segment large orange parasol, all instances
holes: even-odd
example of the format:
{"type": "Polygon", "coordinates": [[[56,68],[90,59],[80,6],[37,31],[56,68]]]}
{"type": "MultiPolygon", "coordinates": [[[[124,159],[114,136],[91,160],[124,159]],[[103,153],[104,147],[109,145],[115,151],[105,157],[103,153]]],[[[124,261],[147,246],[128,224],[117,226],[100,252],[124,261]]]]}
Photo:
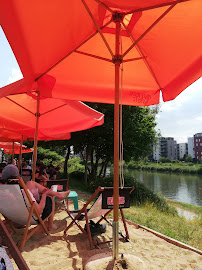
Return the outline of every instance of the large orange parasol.
{"type": "Polygon", "coordinates": [[[202,0],[75,0],[70,2],[65,0],[57,1],[6,1],[0,0],[0,12],[1,24],[20,66],[28,88],[36,81],[42,94],[47,96],[94,102],[115,103],[114,128],[114,227],[115,232],[113,254],[114,259],[118,256],[118,246],[117,242],[118,234],[118,186],[119,126],[120,80],[122,92],[121,99],[123,104],[139,106],[145,106],[159,103],[160,91],[164,101],[172,100],[188,86],[201,76],[201,51],[202,37],[201,33],[202,15],[202,0]],[[120,79],[120,68],[121,64],[123,72],[120,79]]]}
{"type": "MultiPolygon", "coordinates": [[[[35,171],[37,152],[37,140],[64,140],[70,138],[70,133],[73,132],[91,128],[97,126],[102,125],[104,121],[104,115],[89,107],[82,102],[69,100],[49,98],[40,96],[39,91],[35,90],[26,93],[21,90],[24,93],[14,94],[14,92],[18,92],[18,88],[19,82],[17,82],[12,84],[12,86],[7,86],[3,88],[4,93],[7,93],[6,89],[12,89],[12,95],[8,95],[0,99],[0,136],[8,139],[17,138],[21,135],[23,135],[23,139],[29,138],[30,140],[34,140],[34,145],[33,172],[35,171]]],[[[33,181],[35,174],[33,173],[33,181]]]]}

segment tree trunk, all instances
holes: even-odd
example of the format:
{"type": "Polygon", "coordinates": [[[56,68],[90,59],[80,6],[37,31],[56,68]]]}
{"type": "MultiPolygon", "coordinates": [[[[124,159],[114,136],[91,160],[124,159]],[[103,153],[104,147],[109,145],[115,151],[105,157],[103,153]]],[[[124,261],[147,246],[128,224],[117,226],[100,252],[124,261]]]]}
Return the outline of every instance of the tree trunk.
{"type": "Polygon", "coordinates": [[[104,169],[103,176],[104,178],[106,176],[106,172],[109,161],[106,160],[104,165],[104,169]]]}
{"type": "Polygon", "coordinates": [[[102,173],[103,173],[105,161],[103,161],[102,164],[101,171],[100,169],[99,177],[101,177],[102,173]]]}
{"type": "Polygon", "coordinates": [[[94,179],[97,180],[97,174],[98,162],[99,160],[96,155],[96,161],[94,165],[94,179]]]}
{"type": "Polygon", "coordinates": [[[67,164],[69,159],[70,153],[70,146],[68,146],[67,151],[65,158],[64,167],[64,174],[66,178],[67,176],[67,164]]]}
{"type": "Polygon", "coordinates": [[[91,165],[91,173],[90,171],[91,177],[95,178],[94,177],[94,160],[93,153],[94,155],[94,150],[92,147],[90,150],[91,165]]]}
{"type": "Polygon", "coordinates": [[[88,181],[87,177],[87,173],[89,169],[87,163],[88,165],[88,157],[89,151],[86,149],[85,155],[85,159],[83,156],[85,167],[85,171],[84,180],[86,187],[87,185],[87,181],[88,181]]]}

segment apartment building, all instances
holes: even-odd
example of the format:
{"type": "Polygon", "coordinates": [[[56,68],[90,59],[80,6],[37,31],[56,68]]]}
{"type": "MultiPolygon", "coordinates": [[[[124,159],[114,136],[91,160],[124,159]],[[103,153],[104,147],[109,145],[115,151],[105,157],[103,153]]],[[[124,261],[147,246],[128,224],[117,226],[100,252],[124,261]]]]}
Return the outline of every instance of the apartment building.
{"type": "Polygon", "coordinates": [[[181,143],[177,144],[177,159],[182,160],[186,154],[187,156],[188,154],[188,143],[181,143]]]}
{"type": "Polygon", "coordinates": [[[170,159],[173,160],[177,159],[177,144],[173,137],[161,137],[158,141],[157,146],[156,144],[153,148],[153,159],[157,161],[158,161],[160,157],[165,157],[170,159]]]}
{"type": "Polygon", "coordinates": [[[189,137],[188,140],[188,155],[189,155],[194,159],[195,159],[195,155],[194,142],[194,137],[189,137]]]}
{"type": "Polygon", "coordinates": [[[198,133],[194,135],[194,146],[195,156],[195,160],[200,161],[202,158],[202,133],[198,133]]]}

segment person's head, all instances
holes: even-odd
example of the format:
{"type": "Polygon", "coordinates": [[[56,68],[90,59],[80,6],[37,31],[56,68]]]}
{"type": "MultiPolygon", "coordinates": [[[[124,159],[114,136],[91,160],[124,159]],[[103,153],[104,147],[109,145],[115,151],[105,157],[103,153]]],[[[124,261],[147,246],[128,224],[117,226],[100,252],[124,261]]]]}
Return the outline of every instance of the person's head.
{"type": "Polygon", "coordinates": [[[39,162],[41,163],[38,163],[39,173],[39,175],[43,175],[42,174],[45,168],[45,166],[43,162],[39,162]]]}
{"type": "Polygon", "coordinates": [[[14,179],[18,178],[19,174],[19,170],[18,169],[15,165],[11,164],[10,164],[6,166],[5,166],[2,172],[2,176],[3,180],[14,179]]]}

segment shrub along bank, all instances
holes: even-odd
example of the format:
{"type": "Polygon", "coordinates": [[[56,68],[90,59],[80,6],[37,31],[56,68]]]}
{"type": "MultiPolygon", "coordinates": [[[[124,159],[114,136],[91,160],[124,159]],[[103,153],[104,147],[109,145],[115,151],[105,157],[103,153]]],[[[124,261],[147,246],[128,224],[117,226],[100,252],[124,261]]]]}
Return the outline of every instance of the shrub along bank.
{"type": "Polygon", "coordinates": [[[131,161],[126,165],[128,169],[145,170],[155,171],[164,172],[184,173],[195,174],[202,174],[202,166],[201,164],[187,163],[183,162],[163,163],[155,163],[149,162],[143,163],[139,162],[139,163],[132,161],[131,161]]]}

